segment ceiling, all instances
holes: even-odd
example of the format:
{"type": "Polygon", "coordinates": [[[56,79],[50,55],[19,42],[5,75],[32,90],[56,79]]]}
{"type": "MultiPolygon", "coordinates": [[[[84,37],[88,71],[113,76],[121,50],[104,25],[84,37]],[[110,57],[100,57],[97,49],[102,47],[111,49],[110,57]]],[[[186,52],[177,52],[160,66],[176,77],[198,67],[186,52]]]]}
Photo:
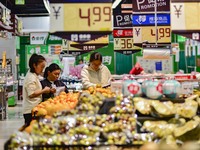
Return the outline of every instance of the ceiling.
{"type": "Polygon", "coordinates": [[[9,9],[10,9],[12,14],[16,14],[19,17],[30,17],[30,16],[34,17],[41,16],[49,16],[49,14],[46,8],[45,7],[43,0],[25,0],[25,4],[23,5],[16,5],[15,2],[17,0],[1,0],[1,3],[9,9]]]}

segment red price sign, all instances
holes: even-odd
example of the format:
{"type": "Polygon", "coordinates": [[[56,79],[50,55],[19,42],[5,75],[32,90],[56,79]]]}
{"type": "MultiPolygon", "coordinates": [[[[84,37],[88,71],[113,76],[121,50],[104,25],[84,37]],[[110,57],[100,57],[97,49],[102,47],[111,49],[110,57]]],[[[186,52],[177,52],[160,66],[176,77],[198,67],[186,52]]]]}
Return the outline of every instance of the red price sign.
{"type": "Polygon", "coordinates": [[[112,3],[90,3],[84,4],[86,3],[79,4],[75,3],[77,4],[64,4],[64,14],[63,19],[65,20],[64,23],[64,28],[68,31],[110,31],[112,30],[112,26],[111,17],[112,16],[111,7],[112,3]]]}
{"type": "Polygon", "coordinates": [[[149,26],[147,27],[134,27],[133,30],[134,34],[133,32],[134,38],[134,43],[142,43],[146,41],[148,41],[150,43],[170,43],[171,41],[171,30],[170,26],[159,26],[156,28],[155,26],[149,27],[149,26]]]}

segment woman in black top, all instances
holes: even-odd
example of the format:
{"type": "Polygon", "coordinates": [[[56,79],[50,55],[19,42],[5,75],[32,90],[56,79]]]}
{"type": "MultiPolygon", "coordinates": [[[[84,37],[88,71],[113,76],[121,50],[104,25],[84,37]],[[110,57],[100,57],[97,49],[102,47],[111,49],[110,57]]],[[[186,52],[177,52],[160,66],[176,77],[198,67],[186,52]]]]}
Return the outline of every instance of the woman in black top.
{"type": "Polygon", "coordinates": [[[56,92],[56,87],[63,87],[65,92],[68,93],[68,90],[66,86],[62,81],[58,80],[61,70],[61,69],[57,64],[53,63],[52,64],[48,66],[50,67],[46,67],[44,74],[44,80],[41,81],[42,87],[43,89],[46,86],[51,87],[51,91],[50,93],[46,93],[42,94],[42,101],[44,101],[48,99],[49,98],[54,97],[54,95],[56,92]]]}

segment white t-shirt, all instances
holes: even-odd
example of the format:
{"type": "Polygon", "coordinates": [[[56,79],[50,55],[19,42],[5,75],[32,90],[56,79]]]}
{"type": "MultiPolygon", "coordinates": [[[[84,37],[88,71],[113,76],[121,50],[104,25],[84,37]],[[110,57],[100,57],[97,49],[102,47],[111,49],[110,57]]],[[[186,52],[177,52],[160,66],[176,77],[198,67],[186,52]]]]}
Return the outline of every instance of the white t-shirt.
{"type": "Polygon", "coordinates": [[[42,93],[40,96],[32,98],[29,98],[29,96],[33,94],[36,90],[42,90],[42,88],[39,78],[35,73],[30,73],[32,72],[28,71],[26,76],[24,80],[23,89],[23,114],[26,114],[31,113],[32,109],[39,104],[42,100],[42,93]]]}
{"type": "Polygon", "coordinates": [[[82,82],[84,88],[87,88],[91,86],[96,86],[96,84],[101,84],[103,86],[107,85],[107,83],[108,85],[111,78],[111,74],[109,70],[106,66],[102,64],[97,71],[93,70],[90,66],[86,65],[83,68],[81,72],[81,76],[82,82]]]}

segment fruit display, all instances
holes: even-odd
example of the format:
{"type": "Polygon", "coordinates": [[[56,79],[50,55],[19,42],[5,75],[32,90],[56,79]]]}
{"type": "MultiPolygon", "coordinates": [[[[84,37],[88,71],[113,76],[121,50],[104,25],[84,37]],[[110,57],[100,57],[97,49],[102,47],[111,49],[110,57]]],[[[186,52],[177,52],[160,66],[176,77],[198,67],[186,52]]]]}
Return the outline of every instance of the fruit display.
{"type": "MultiPolygon", "coordinates": [[[[32,122],[22,133],[24,133],[27,140],[21,140],[14,136],[11,142],[13,147],[28,145],[33,146],[39,145],[48,146],[63,146],[62,148],[66,146],[77,146],[76,148],[72,147],[72,149],[79,149],[79,146],[88,146],[101,145],[105,146],[114,145],[126,145],[143,144],[147,142],[158,142],[166,141],[172,145],[177,145],[176,141],[179,140],[185,142],[191,139],[198,140],[200,139],[200,119],[197,115],[200,98],[197,94],[187,98],[180,102],[176,102],[174,98],[177,97],[177,93],[171,96],[171,100],[167,99],[165,100],[151,99],[140,97],[135,97],[141,94],[139,93],[133,93],[129,96],[117,95],[111,92],[109,88],[106,89],[97,84],[97,87],[91,87],[79,93],[62,93],[57,97],[48,100],[40,104],[33,109],[33,114],[37,116],[46,116],[32,122]],[[101,114],[99,111],[108,99],[111,101],[110,97],[114,97],[112,102],[112,106],[106,114],[101,114]]],[[[147,79],[147,83],[140,87],[141,90],[146,90],[146,94],[155,98],[162,97],[160,93],[155,96],[150,89],[148,89],[149,84],[147,79]]],[[[153,83],[152,88],[157,88],[157,92],[162,92],[160,82],[153,83]]],[[[172,91],[172,86],[175,82],[170,83],[166,82],[166,90],[172,91]]],[[[136,84],[135,83],[129,88],[134,88],[136,84]]]]}
{"type": "Polygon", "coordinates": [[[86,92],[90,94],[94,94],[94,95],[98,92],[102,94],[105,98],[111,98],[116,96],[116,93],[111,91],[110,87],[106,88],[102,88],[101,85],[96,85],[96,87],[90,86],[92,87],[90,87],[86,90],[82,91],[85,92],[86,92]]]}
{"type": "Polygon", "coordinates": [[[52,116],[55,112],[57,112],[61,111],[74,109],[78,102],[79,93],[69,93],[61,92],[59,95],[53,98],[49,98],[49,99],[43,102],[42,102],[38,105],[32,109],[32,115],[35,116],[43,116],[48,115],[52,116]]]}
{"type": "Polygon", "coordinates": [[[79,97],[79,103],[78,103],[76,108],[78,112],[76,113],[82,114],[80,113],[87,114],[96,114],[98,111],[100,107],[103,103],[103,101],[105,98],[101,93],[97,92],[96,93],[91,95],[92,94],[88,94],[87,92],[82,92],[79,97]]]}
{"type": "Polygon", "coordinates": [[[162,120],[158,121],[145,121],[143,124],[142,129],[145,130],[155,133],[158,137],[163,138],[170,135],[174,137],[172,138],[178,139],[184,142],[193,140],[192,141],[200,139],[200,117],[198,116],[196,116],[192,119],[188,121],[187,121],[181,118],[174,122],[166,121],[162,120]]]}
{"type": "Polygon", "coordinates": [[[135,109],[144,115],[150,115],[157,118],[172,117],[176,115],[178,115],[185,118],[190,118],[194,117],[197,113],[198,108],[198,104],[197,101],[193,100],[193,99],[197,97],[193,97],[185,99],[185,102],[179,103],[174,103],[171,101],[164,101],[164,102],[156,100],[146,99],[141,97],[137,97],[133,98],[134,104],[135,109]]]}

